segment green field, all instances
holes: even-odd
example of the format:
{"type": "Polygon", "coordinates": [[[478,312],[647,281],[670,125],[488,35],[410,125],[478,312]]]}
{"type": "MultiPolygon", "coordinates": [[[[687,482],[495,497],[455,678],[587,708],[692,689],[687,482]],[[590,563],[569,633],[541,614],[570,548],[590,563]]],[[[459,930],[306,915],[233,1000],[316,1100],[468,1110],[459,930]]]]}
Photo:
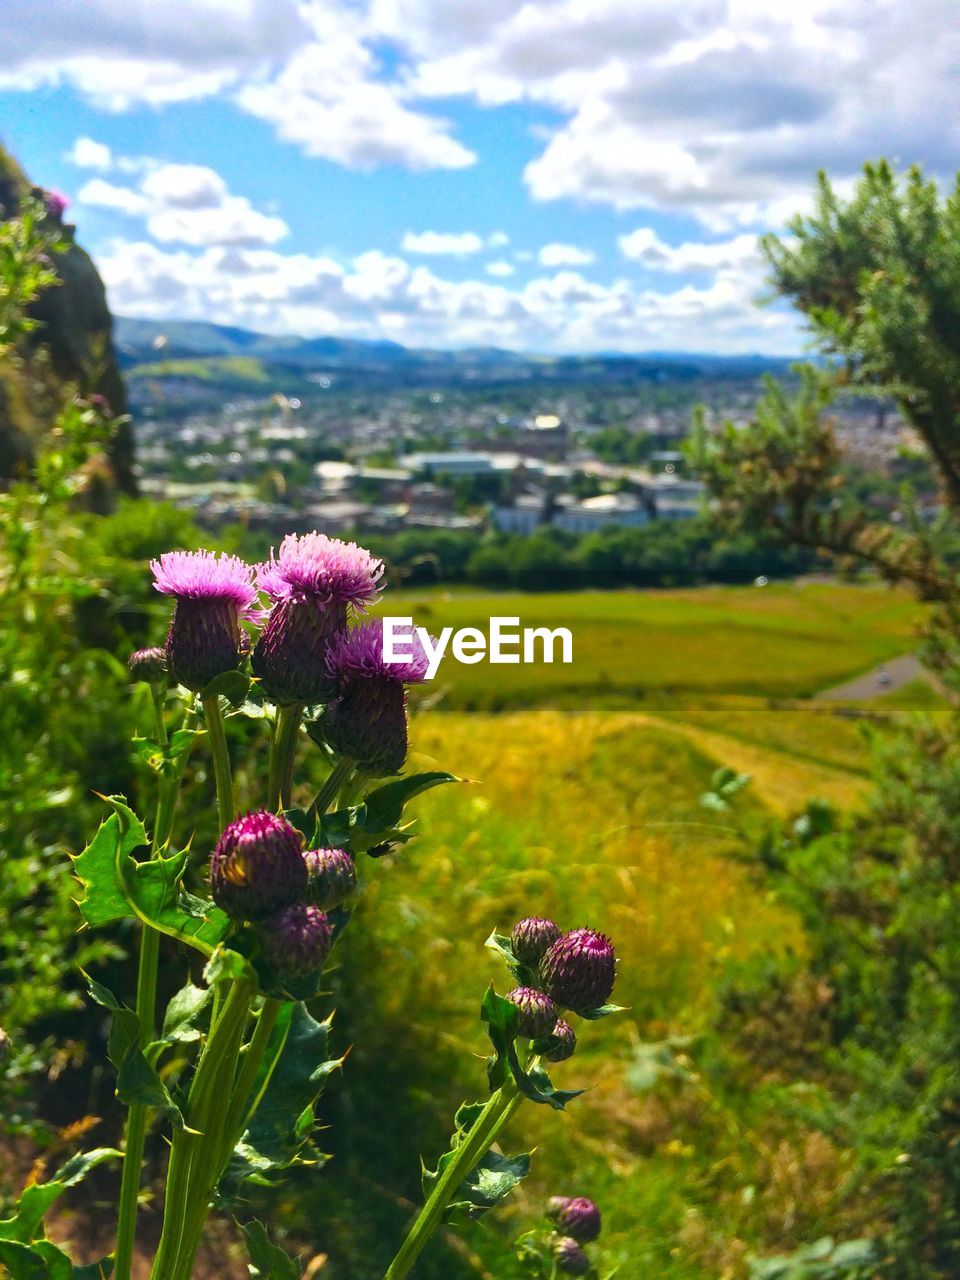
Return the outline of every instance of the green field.
{"type": "Polygon", "coordinates": [[[443,662],[432,690],[450,707],[484,709],[562,701],[570,703],[607,694],[645,695],[655,692],[805,696],[850,678],[912,648],[923,610],[906,594],[883,587],[819,583],[775,584],[762,589],[714,587],[674,591],[638,591],[521,595],[486,592],[390,592],[389,613],[408,613],[435,634],[444,626],[487,628],[489,616],[519,617],[521,626],[568,627],[573,634],[573,662],[569,665],[460,665],[450,657],[443,662]]]}
{"type": "Polygon", "coordinates": [[[204,383],[214,384],[227,388],[262,387],[270,381],[270,375],[260,360],[254,357],[242,356],[223,356],[172,359],[136,365],[125,376],[134,381],[169,378],[176,379],[188,379],[204,383]]]}

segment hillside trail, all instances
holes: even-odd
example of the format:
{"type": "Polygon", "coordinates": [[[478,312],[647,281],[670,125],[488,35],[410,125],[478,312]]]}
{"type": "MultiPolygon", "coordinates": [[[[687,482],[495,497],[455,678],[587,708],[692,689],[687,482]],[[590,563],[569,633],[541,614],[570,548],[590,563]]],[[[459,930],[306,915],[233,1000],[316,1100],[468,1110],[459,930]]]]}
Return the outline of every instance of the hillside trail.
{"type": "Polygon", "coordinates": [[[851,680],[816,693],[813,700],[826,701],[857,701],[887,696],[900,690],[915,680],[922,680],[940,689],[935,677],[922,665],[915,654],[905,654],[887,661],[851,680]]]}

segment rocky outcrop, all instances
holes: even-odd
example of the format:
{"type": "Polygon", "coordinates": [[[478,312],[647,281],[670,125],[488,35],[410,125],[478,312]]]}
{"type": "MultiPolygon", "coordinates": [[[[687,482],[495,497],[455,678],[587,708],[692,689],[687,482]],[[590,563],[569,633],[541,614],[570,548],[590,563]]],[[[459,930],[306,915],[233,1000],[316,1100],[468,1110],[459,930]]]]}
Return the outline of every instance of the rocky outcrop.
{"type": "MultiPolygon", "coordinates": [[[[101,396],[113,417],[122,418],[127,412],[126,392],[118,367],[113,341],[113,323],[102,280],[90,256],[74,240],[74,227],[62,223],[63,210],[57,200],[47,200],[48,217],[61,224],[66,250],[56,255],[52,264],[62,283],[42,294],[31,307],[31,313],[40,323],[29,339],[34,349],[42,349],[44,376],[59,383],[75,386],[82,396],[101,396]]],[[[22,379],[12,364],[9,369],[0,368],[0,473],[12,474],[30,455],[36,441],[49,426],[35,398],[26,392],[22,379]]],[[[34,188],[13,158],[0,147],[0,219],[14,215],[26,195],[43,193],[34,188]]],[[[129,423],[121,420],[110,444],[109,455],[117,484],[127,491],[135,490],[133,434],[129,423]]]]}

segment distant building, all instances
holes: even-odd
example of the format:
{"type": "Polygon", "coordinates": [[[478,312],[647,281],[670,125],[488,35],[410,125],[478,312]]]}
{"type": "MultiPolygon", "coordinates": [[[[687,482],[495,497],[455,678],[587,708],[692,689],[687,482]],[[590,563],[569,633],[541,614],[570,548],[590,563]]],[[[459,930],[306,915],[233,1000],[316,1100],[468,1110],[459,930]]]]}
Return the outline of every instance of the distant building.
{"type": "Polygon", "coordinates": [[[685,463],[685,456],[681,451],[673,450],[655,450],[649,456],[649,462],[652,470],[658,470],[670,474],[681,471],[685,463]]]}
{"type": "Polygon", "coordinates": [[[700,481],[683,478],[675,474],[665,473],[651,477],[647,490],[648,497],[652,500],[657,518],[672,520],[693,518],[702,512],[705,488],[700,481]]]}
{"type": "Polygon", "coordinates": [[[291,523],[297,531],[307,531],[313,527],[325,533],[350,531],[365,523],[372,508],[367,504],[339,498],[326,500],[305,507],[302,520],[294,513],[291,517],[291,523]],[[295,527],[300,524],[304,526],[302,530],[295,527]]]}
{"type": "Polygon", "coordinates": [[[496,528],[502,532],[526,535],[532,534],[545,521],[546,507],[545,494],[525,493],[519,495],[512,504],[494,506],[491,518],[496,528]]]}
{"type": "Polygon", "coordinates": [[[647,524],[650,518],[647,506],[633,495],[620,493],[616,494],[603,494],[568,505],[554,515],[552,522],[556,527],[575,534],[589,533],[613,526],[638,527],[647,524]]]}
{"type": "Polygon", "coordinates": [[[426,452],[409,454],[400,460],[403,466],[416,474],[447,475],[453,477],[493,474],[499,471],[515,469],[517,454],[495,454],[488,452],[451,452],[426,452]]]}

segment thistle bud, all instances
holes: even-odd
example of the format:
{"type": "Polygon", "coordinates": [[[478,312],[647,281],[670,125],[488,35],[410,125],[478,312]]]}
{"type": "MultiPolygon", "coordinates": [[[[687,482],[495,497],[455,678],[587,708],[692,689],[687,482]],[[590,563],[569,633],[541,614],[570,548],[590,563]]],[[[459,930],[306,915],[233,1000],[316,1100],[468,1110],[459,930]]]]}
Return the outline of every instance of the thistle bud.
{"type": "Polygon", "coordinates": [[[162,647],[151,647],[134,651],[128,659],[128,666],[133,680],[154,685],[166,685],[169,681],[169,673],[166,652],[162,647]]]}
{"type": "Polygon", "coordinates": [[[557,1009],[553,1000],[541,991],[532,988],[520,987],[509,992],[504,998],[515,1005],[519,1012],[518,1036],[534,1039],[548,1035],[555,1024],[557,1017],[557,1009]]]}
{"type": "Polygon", "coordinates": [[[347,851],[339,848],[325,848],[305,852],[304,857],[308,874],[307,900],[322,910],[332,909],[351,896],[356,891],[357,877],[353,859],[347,851]]]}
{"type": "Polygon", "coordinates": [[[333,698],[338,688],[336,677],[328,670],[326,660],[331,645],[346,628],[348,604],[359,610],[376,597],[384,565],[361,547],[314,532],[302,536],[288,535],[268,563],[258,566],[258,584],[274,604],[251,659],[254,672],[261,680],[265,692],[278,703],[320,703],[333,698]]]}
{"type": "Polygon", "coordinates": [[[563,1008],[572,1009],[576,1012],[589,1011],[606,1003],[612,992],[615,980],[615,953],[610,940],[602,934],[587,928],[580,928],[567,933],[553,943],[542,958],[539,968],[540,979],[546,992],[563,1008]]]}
{"type": "Polygon", "coordinates": [[[255,811],[235,820],[223,832],[211,857],[210,882],[214,901],[231,917],[238,920],[260,920],[303,898],[307,889],[308,875],[299,833],[281,816],[265,811],[255,811]]]}
{"type": "Polygon", "coordinates": [[[581,1276],[587,1275],[591,1269],[591,1264],[588,1257],[576,1240],[568,1236],[557,1240],[554,1246],[554,1253],[558,1270],[566,1274],[581,1276]]]}
{"type": "Polygon", "coordinates": [[[198,551],[167,553],[151,563],[157,591],[175,596],[177,602],[166,644],[167,663],[174,680],[198,693],[216,677],[239,666],[243,656],[243,637],[240,620],[254,618],[257,589],[253,583],[253,568],[237,557],[198,551]]]}
{"type": "Polygon", "coordinates": [[[260,927],[261,948],[266,959],[279,975],[290,978],[311,976],[322,968],[330,952],[333,942],[333,929],[325,913],[313,905],[300,903],[289,906],[269,918],[260,927]]]}
{"type": "Polygon", "coordinates": [[[535,917],[529,917],[518,922],[511,932],[510,941],[513,954],[522,964],[535,969],[548,949],[561,935],[559,927],[550,919],[535,917]]]}
{"type": "Polygon", "coordinates": [[[414,635],[409,638],[412,657],[401,662],[387,662],[384,656],[382,622],[378,618],[342,634],[330,649],[327,660],[328,671],[337,680],[340,696],[326,707],[322,720],[322,730],[328,745],[340,755],[354,760],[361,771],[371,776],[382,776],[398,772],[405,762],[408,746],[405,684],[422,681],[426,676],[427,659],[414,635]]]}
{"type": "Polygon", "coordinates": [[[559,1230],[582,1244],[595,1240],[599,1235],[601,1230],[601,1215],[598,1206],[591,1200],[585,1197],[553,1197],[548,1202],[547,1215],[557,1226],[559,1230]]]}
{"type": "Polygon", "coordinates": [[[549,1034],[560,1043],[543,1053],[543,1057],[552,1062],[559,1062],[564,1061],[571,1057],[575,1052],[577,1041],[573,1028],[566,1020],[560,1018],[556,1022],[549,1034]]]}

